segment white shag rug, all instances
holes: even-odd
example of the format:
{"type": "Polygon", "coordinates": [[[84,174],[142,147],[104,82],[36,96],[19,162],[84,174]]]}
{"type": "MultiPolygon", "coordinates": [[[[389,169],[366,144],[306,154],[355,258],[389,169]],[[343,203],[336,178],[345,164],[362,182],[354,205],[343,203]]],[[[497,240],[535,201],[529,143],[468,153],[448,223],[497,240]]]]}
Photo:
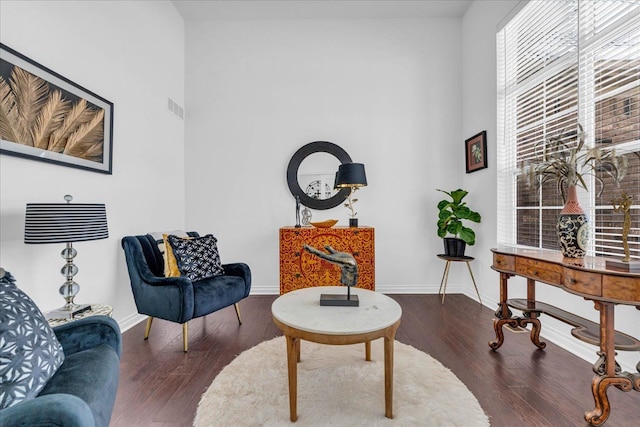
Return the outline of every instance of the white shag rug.
{"type": "Polygon", "coordinates": [[[394,363],[393,420],[384,417],[384,372],[383,339],[372,341],[372,361],[368,362],[364,360],[364,344],[341,346],[322,345],[306,341],[301,342],[301,361],[298,365],[298,421],[290,423],[287,371],[286,345],[284,337],[278,337],[260,344],[242,353],[219,373],[200,400],[194,422],[194,427],[227,426],[427,426],[489,426],[489,421],[475,397],[452,372],[426,353],[396,341],[394,363]]]}

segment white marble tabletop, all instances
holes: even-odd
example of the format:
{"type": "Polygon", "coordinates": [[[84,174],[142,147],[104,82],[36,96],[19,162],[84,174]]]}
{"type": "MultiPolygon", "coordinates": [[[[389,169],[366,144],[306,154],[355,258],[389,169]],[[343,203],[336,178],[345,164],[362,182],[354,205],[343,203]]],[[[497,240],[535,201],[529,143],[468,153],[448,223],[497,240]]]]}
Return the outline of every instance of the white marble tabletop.
{"type": "Polygon", "coordinates": [[[346,335],[367,333],[380,330],[392,325],[401,318],[402,310],[399,304],[394,300],[381,293],[359,288],[351,288],[351,295],[358,295],[359,307],[320,306],[320,294],[346,294],[348,289],[344,286],[321,286],[296,290],[285,294],[277,298],[272,305],[272,313],[273,317],[284,324],[299,330],[329,335],[346,335]]]}

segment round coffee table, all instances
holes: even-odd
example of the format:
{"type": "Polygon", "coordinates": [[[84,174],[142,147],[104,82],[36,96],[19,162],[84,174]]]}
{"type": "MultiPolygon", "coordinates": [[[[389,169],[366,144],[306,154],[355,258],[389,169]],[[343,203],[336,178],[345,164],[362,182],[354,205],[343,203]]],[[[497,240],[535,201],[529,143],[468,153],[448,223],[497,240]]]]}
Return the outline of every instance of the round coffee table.
{"type": "Polygon", "coordinates": [[[385,417],[393,418],[392,406],[393,386],[393,362],[395,334],[400,323],[402,311],[398,303],[392,299],[380,293],[360,288],[351,288],[351,294],[359,296],[359,307],[320,306],[320,297],[321,293],[334,294],[347,294],[346,287],[327,287],[323,286],[296,290],[280,296],[272,303],[272,315],[275,323],[283,332],[286,338],[287,350],[290,415],[291,421],[297,421],[297,364],[300,360],[300,339],[323,344],[338,345],[365,343],[365,360],[371,361],[371,341],[380,338],[384,338],[385,378],[385,417]]]}

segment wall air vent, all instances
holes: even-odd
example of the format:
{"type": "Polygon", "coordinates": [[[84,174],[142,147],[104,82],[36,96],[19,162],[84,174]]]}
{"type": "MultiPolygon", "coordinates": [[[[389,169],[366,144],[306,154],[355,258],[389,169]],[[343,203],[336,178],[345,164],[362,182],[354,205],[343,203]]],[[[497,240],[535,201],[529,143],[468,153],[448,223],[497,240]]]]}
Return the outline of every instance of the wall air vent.
{"type": "Polygon", "coordinates": [[[177,117],[182,120],[184,119],[184,109],[176,102],[172,99],[168,97],[168,110],[177,117]]]}

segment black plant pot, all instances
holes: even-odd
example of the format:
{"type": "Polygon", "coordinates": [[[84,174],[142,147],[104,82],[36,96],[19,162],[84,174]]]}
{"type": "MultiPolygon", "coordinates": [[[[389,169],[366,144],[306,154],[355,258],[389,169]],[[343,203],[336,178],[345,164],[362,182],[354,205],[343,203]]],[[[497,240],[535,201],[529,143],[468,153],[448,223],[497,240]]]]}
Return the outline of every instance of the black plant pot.
{"type": "Polygon", "coordinates": [[[465,254],[466,244],[463,240],[456,238],[443,238],[444,246],[445,256],[458,257],[464,257],[465,254]]]}
{"type": "Polygon", "coordinates": [[[349,227],[352,227],[357,228],[358,226],[358,218],[349,218],[349,227]]]}

